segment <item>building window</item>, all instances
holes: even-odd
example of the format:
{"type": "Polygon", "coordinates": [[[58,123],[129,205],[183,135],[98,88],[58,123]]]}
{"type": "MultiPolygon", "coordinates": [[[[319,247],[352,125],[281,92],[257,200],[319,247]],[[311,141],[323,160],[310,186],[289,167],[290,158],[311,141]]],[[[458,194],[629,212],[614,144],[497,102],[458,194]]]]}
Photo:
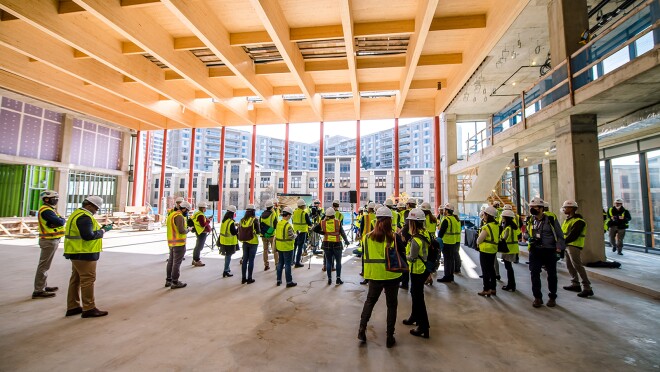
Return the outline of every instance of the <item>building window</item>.
{"type": "Polygon", "coordinates": [[[326,177],[324,183],[324,187],[333,188],[334,188],[334,177],[326,177]]]}
{"type": "Polygon", "coordinates": [[[324,191],[324,203],[328,204],[332,202],[334,198],[334,194],[335,193],[326,191],[325,193],[324,191]]]}
{"type": "Polygon", "coordinates": [[[181,179],[180,180],[180,184],[179,188],[183,189],[184,187],[185,189],[185,179],[183,178],[181,179]]]}
{"type": "Polygon", "coordinates": [[[340,180],[340,188],[349,188],[350,186],[350,178],[348,177],[341,177],[340,180]]]}
{"type": "Polygon", "coordinates": [[[231,165],[231,174],[238,174],[240,169],[240,166],[238,165],[231,165]]]}
{"type": "Polygon", "coordinates": [[[340,173],[350,173],[350,163],[345,162],[341,162],[343,163],[340,163],[340,173]]]}
{"type": "Polygon", "coordinates": [[[325,162],[325,172],[335,172],[335,164],[331,162],[325,162]]]}
{"type": "MultiPolygon", "coordinates": [[[[197,180],[199,176],[197,175],[198,176],[194,176],[193,181],[193,188],[197,188],[197,184],[198,184],[197,180]]],[[[208,179],[207,182],[211,180],[209,179],[208,179]]]]}
{"type": "Polygon", "coordinates": [[[265,188],[270,186],[270,177],[261,177],[260,180],[260,188],[265,188]]]}
{"type": "Polygon", "coordinates": [[[282,189],[284,186],[284,179],[282,178],[278,178],[278,188],[282,189]]]}
{"type": "Polygon", "coordinates": [[[350,203],[350,197],[349,192],[340,192],[340,202],[345,203],[350,203]]]}
{"type": "Polygon", "coordinates": [[[238,188],[239,186],[239,178],[237,177],[231,177],[230,182],[230,188],[238,188]]]}
{"type": "Polygon", "coordinates": [[[164,187],[166,188],[170,188],[171,186],[171,180],[168,178],[166,178],[164,183],[164,187]]]}
{"type": "Polygon", "coordinates": [[[422,188],[423,181],[423,177],[421,176],[411,176],[411,188],[422,188]]]}
{"type": "Polygon", "coordinates": [[[296,177],[292,177],[291,183],[291,187],[294,188],[301,188],[301,177],[297,176],[296,177]]]}
{"type": "Polygon", "coordinates": [[[310,177],[309,180],[309,187],[310,189],[314,189],[318,188],[318,179],[315,177],[310,177]]]}
{"type": "Polygon", "coordinates": [[[361,177],[360,180],[360,187],[365,189],[368,188],[368,178],[366,177],[361,177]]]}
{"type": "Polygon", "coordinates": [[[375,192],[375,198],[374,202],[379,203],[384,203],[386,199],[386,193],[384,192],[375,192]]]}
{"type": "Polygon", "coordinates": [[[159,178],[155,179],[154,186],[154,188],[159,188],[159,179],[157,179],[159,178]]]}
{"type": "Polygon", "coordinates": [[[378,188],[385,188],[386,186],[386,177],[376,177],[375,180],[375,187],[378,188]]]}
{"type": "Polygon", "coordinates": [[[360,195],[360,202],[363,204],[367,204],[368,202],[368,192],[361,192],[360,195]]]}
{"type": "Polygon", "coordinates": [[[399,177],[399,187],[400,189],[404,189],[404,181],[403,177],[399,177]]]}

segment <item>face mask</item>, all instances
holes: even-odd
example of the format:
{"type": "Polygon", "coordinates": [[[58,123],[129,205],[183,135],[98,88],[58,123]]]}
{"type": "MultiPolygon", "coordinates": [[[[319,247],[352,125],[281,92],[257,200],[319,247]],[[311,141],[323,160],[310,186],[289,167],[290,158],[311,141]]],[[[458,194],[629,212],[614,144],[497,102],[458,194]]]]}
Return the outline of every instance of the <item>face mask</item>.
{"type": "Polygon", "coordinates": [[[536,208],[530,208],[530,214],[534,215],[538,215],[540,211],[536,208]]]}
{"type": "Polygon", "coordinates": [[[55,198],[51,198],[50,201],[50,205],[54,205],[53,206],[58,204],[59,199],[55,198]]]}

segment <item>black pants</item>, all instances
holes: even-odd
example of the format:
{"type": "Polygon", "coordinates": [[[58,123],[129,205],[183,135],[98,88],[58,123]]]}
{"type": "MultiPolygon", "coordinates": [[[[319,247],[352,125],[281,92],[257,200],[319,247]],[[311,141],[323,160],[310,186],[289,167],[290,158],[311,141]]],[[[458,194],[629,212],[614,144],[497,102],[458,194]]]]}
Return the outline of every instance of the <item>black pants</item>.
{"type": "Polygon", "coordinates": [[[484,291],[489,290],[496,290],[496,282],[494,265],[495,265],[496,253],[488,253],[480,252],[480,263],[482,271],[483,277],[483,287],[484,291]]]}
{"type": "Polygon", "coordinates": [[[505,259],[504,261],[504,265],[507,272],[507,286],[514,289],[516,288],[515,276],[514,273],[513,266],[512,262],[509,261],[505,259]]]}
{"type": "Polygon", "coordinates": [[[557,262],[556,253],[554,249],[546,248],[536,248],[534,247],[530,249],[529,256],[529,267],[531,275],[532,287],[532,291],[535,298],[542,299],[541,282],[540,274],[544,265],[547,272],[547,278],[549,293],[549,298],[557,298],[557,270],[556,266],[557,262]]]}
{"type": "MultiPolygon", "coordinates": [[[[406,248],[406,244],[405,240],[401,238],[401,236],[397,234],[396,237],[396,242],[397,250],[401,257],[405,260],[406,254],[405,250],[406,248]]],[[[408,272],[404,272],[400,280],[401,286],[408,287],[409,285],[410,278],[410,274],[408,272]]]]}
{"type": "Polygon", "coordinates": [[[444,256],[444,274],[443,278],[447,278],[452,280],[454,279],[454,275],[456,263],[455,264],[456,256],[455,258],[456,252],[456,244],[444,244],[442,249],[442,253],[444,256]]]}
{"type": "Polygon", "coordinates": [[[399,279],[383,280],[369,280],[369,287],[366,300],[361,314],[360,327],[365,329],[371,316],[373,309],[379,298],[382,291],[385,290],[387,313],[387,335],[393,335],[394,333],[397,314],[398,298],[398,287],[399,279]]]}
{"type": "Polygon", "coordinates": [[[410,273],[411,281],[411,286],[412,308],[411,314],[409,319],[417,323],[417,325],[420,329],[425,330],[429,328],[429,323],[427,311],[425,304],[424,293],[424,284],[429,275],[428,273],[418,274],[410,273]]]}

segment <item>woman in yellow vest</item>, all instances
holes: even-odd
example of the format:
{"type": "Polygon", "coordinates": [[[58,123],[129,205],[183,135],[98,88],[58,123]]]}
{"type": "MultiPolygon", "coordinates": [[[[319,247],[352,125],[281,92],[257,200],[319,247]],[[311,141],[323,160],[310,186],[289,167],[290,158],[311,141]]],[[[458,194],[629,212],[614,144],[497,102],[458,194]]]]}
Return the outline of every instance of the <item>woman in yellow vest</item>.
{"type": "MultiPolygon", "coordinates": [[[[325,218],[313,228],[314,232],[323,236],[322,248],[324,252],[324,266],[332,268],[334,263],[336,270],[336,285],[344,284],[341,278],[341,270],[342,266],[341,261],[343,251],[342,240],[347,247],[349,243],[346,235],[339,220],[335,218],[335,210],[332,208],[327,208],[325,212],[325,218]]],[[[332,285],[332,270],[327,270],[328,285],[332,285]]]]}
{"type": "Polygon", "coordinates": [[[515,275],[514,276],[513,264],[519,252],[519,249],[517,236],[517,232],[519,228],[515,220],[517,215],[511,210],[504,209],[501,215],[501,223],[500,228],[501,232],[500,239],[506,242],[509,253],[502,253],[502,257],[507,274],[507,284],[501,288],[506,291],[515,292],[516,288],[515,275]]]}
{"type": "Polygon", "coordinates": [[[477,243],[480,253],[480,264],[482,269],[483,279],[483,290],[477,295],[490,297],[496,295],[495,261],[498,250],[498,243],[500,239],[500,228],[496,221],[498,213],[497,209],[492,206],[488,206],[483,212],[483,220],[484,224],[477,239],[477,243]]]}
{"type": "Polygon", "coordinates": [[[564,235],[567,253],[565,259],[567,268],[571,276],[572,282],[570,286],[564,286],[564,290],[579,292],[577,296],[584,298],[589,297],[594,295],[590,282],[581,260],[581,252],[584,246],[587,226],[586,222],[581,215],[576,213],[578,206],[576,202],[572,200],[568,200],[563,203],[562,209],[567,218],[562,225],[562,230],[564,235]],[[582,281],[582,288],[580,285],[578,274],[582,281]]]}
{"type": "Polygon", "coordinates": [[[255,215],[255,207],[252,203],[246,206],[246,212],[244,216],[240,221],[239,232],[238,230],[239,239],[243,244],[243,255],[241,268],[242,272],[242,284],[250,284],[256,282],[252,277],[254,266],[254,261],[256,256],[259,240],[259,235],[261,234],[259,222],[255,215]]]}
{"type": "Polygon", "coordinates": [[[211,231],[211,221],[205,215],[208,205],[205,201],[201,202],[197,203],[198,210],[192,215],[191,219],[193,223],[194,232],[196,236],[196,242],[193,254],[192,266],[199,267],[206,266],[201,260],[200,256],[205,244],[208,235],[211,231]]]}
{"type": "Polygon", "coordinates": [[[442,278],[437,279],[438,282],[445,283],[450,283],[454,282],[454,276],[456,272],[460,273],[460,269],[461,265],[459,252],[460,250],[460,241],[461,227],[460,222],[454,213],[455,208],[452,203],[447,203],[443,208],[445,216],[442,220],[438,236],[442,241],[442,252],[444,256],[444,274],[442,278]]]}
{"type": "Polygon", "coordinates": [[[386,346],[391,349],[396,343],[394,336],[398,302],[398,285],[402,273],[386,271],[386,265],[387,249],[395,249],[395,237],[391,228],[392,212],[385,207],[378,210],[376,214],[377,221],[372,232],[362,238],[364,262],[364,278],[369,281],[369,288],[361,316],[358,338],[362,343],[366,342],[366,328],[374,307],[380,296],[381,292],[385,291],[387,310],[387,335],[386,346]]]}
{"type": "Polygon", "coordinates": [[[234,219],[236,211],[236,207],[230,204],[223,218],[220,230],[220,237],[217,244],[219,247],[219,253],[225,256],[225,260],[223,273],[223,277],[232,277],[233,275],[230,271],[230,264],[232,256],[238,249],[238,240],[237,236],[238,232],[234,219]]]}
{"type": "Polygon", "coordinates": [[[275,233],[275,245],[277,252],[279,255],[279,261],[276,268],[277,286],[280,286],[282,282],[282,271],[285,270],[286,288],[293,287],[297,285],[293,280],[291,272],[292,258],[293,260],[294,243],[296,236],[293,227],[290,222],[293,212],[290,207],[284,207],[281,212],[282,219],[278,222],[275,233]]]}
{"type": "Polygon", "coordinates": [[[55,208],[59,200],[59,194],[52,190],[45,190],[39,195],[43,203],[37,214],[39,226],[39,238],[40,256],[34,282],[34,290],[32,294],[32,299],[54,297],[58,287],[51,287],[47,286],[47,272],[51,265],[52,261],[61,239],[64,235],[64,228],[66,221],[63,217],[58,214],[55,208]]]}
{"type": "Polygon", "coordinates": [[[305,201],[302,199],[298,199],[297,204],[298,208],[294,211],[292,216],[293,228],[297,235],[294,243],[295,255],[295,268],[304,267],[301,262],[303,251],[306,251],[306,245],[309,228],[312,224],[308,211],[307,212],[305,201]]]}
{"type": "Polygon", "coordinates": [[[410,330],[410,333],[415,336],[427,338],[430,336],[429,329],[430,327],[424,297],[424,284],[429,274],[427,271],[426,262],[431,238],[425,229],[426,223],[426,217],[423,211],[417,207],[409,211],[407,218],[409,233],[411,237],[406,247],[406,256],[410,270],[410,279],[412,306],[411,315],[402,322],[407,325],[412,325],[416,324],[418,328],[410,330]]]}
{"type": "Polygon", "coordinates": [[[187,284],[179,281],[181,261],[183,261],[186,250],[186,241],[188,230],[184,214],[187,214],[192,206],[187,202],[184,201],[179,204],[178,208],[173,210],[167,217],[166,222],[168,242],[169,252],[169,256],[166,268],[166,281],[165,286],[174,289],[186,287],[187,284]]]}

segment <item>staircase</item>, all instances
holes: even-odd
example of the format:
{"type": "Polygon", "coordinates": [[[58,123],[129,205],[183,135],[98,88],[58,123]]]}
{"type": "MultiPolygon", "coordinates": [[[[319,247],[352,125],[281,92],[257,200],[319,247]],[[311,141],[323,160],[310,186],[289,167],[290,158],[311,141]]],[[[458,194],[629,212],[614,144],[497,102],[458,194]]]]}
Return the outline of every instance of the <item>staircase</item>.
{"type": "Polygon", "coordinates": [[[497,193],[491,193],[487,200],[490,205],[493,205],[494,202],[499,202],[501,207],[503,208],[505,204],[507,204],[512,205],[514,213],[518,214],[517,209],[517,208],[514,201],[511,200],[511,197],[502,195],[498,195],[497,193]]]}

